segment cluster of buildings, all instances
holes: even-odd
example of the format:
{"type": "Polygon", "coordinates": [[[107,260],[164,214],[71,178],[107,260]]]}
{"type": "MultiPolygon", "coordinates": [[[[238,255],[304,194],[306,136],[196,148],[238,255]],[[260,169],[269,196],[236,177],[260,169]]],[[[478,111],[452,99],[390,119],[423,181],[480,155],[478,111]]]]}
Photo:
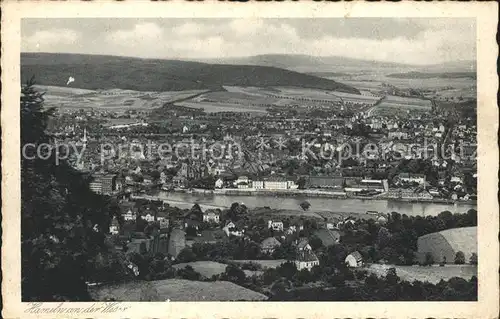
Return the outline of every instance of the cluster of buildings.
{"type": "MultiPolygon", "coordinates": [[[[462,200],[474,198],[477,191],[474,185],[477,163],[475,156],[477,128],[466,119],[458,119],[457,124],[450,124],[445,116],[436,112],[409,113],[405,116],[378,114],[372,111],[384,96],[397,88],[387,86],[378,94],[367,93],[360,95],[334,92],[341,105],[361,104],[340,112],[337,104],[322,116],[316,110],[298,107],[256,115],[232,112],[206,113],[179,106],[166,111],[164,125],[148,122],[149,111],[129,110],[117,113],[104,110],[80,110],[73,112],[62,112],[56,127],[51,128],[61,142],[74,143],[86,149],[80,158],[71,153],[70,160],[79,170],[92,174],[91,189],[97,193],[109,195],[126,191],[138,192],[157,187],[167,190],[196,188],[235,189],[247,191],[298,191],[302,189],[349,193],[385,194],[392,199],[409,197],[425,199],[438,197],[462,200]],[[396,172],[396,178],[387,175],[389,171],[400,165],[402,161],[411,159],[430,160],[438,180],[424,180],[428,172],[420,171],[411,175],[404,170],[396,172]],[[369,143],[377,144],[377,151],[366,154],[354,154],[349,158],[355,162],[346,166],[337,156],[343,152],[339,147],[348,144],[354,149],[369,143]],[[226,150],[237,144],[242,147],[215,157],[206,155],[203,145],[210,146],[219,143],[226,150]],[[322,152],[335,154],[329,160],[317,160],[301,153],[302,142],[314,144],[309,148],[316,156],[322,152]],[[142,125],[115,127],[106,122],[121,117],[142,125]],[[171,153],[159,157],[161,145],[167,143],[173,147],[171,153]],[[216,182],[208,185],[198,181],[214,177],[216,182]],[[103,149],[101,144],[115,145],[113,150],[103,149]],[[292,170],[289,163],[294,161],[298,163],[292,170]],[[446,154],[441,154],[441,147],[446,146],[446,154]],[[124,151],[118,150],[120,145],[125,145],[124,151]],[[299,178],[305,179],[305,183],[299,182],[299,178]],[[262,149],[262,140],[267,147],[262,149]],[[451,152],[448,146],[455,147],[451,152]]],[[[288,98],[307,102],[307,98],[291,94],[288,98]]],[[[308,102],[322,103],[331,102],[320,100],[308,102]]]]}
{"type": "MultiPolygon", "coordinates": [[[[235,221],[227,218],[221,210],[208,209],[204,211],[194,208],[185,212],[184,210],[181,215],[169,213],[168,208],[159,202],[137,202],[129,200],[120,201],[122,220],[120,224],[115,217],[112,221],[109,231],[110,235],[120,239],[124,242],[123,246],[117,245],[115,249],[141,253],[162,253],[175,260],[183,249],[191,246],[195,243],[207,243],[214,244],[222,242],[232,237],[244,238],[250,240],[255,239],[252,231],[256,224],[256,220],[239,219],[235,221]],[[150,230],[146,232],[136,231],[136,224],[140,217],[150,230]]],[[[261,239],[258,243],[261,253],[270,256],[286,242],[291,238],[295,238],[292,243],[295,250],[293,261],[299,270],[304,269],[310,269],[320,263],[307,238],[299,236],[305,228],[304,220],[287,221],[277,218],[267,218],[264,225],[272,236],[261,239]]],[[[339,217],[338,220],[320,223],[312,229],[314,235],[321,239],[323,244],[328,246],[339,242],[344,227],[356,227],[353,219],[339,217]]]]}

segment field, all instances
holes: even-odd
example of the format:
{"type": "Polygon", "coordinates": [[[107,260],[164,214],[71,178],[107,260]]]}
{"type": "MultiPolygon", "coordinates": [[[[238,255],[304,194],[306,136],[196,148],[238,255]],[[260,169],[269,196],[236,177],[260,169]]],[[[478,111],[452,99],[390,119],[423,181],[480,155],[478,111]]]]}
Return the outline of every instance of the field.
{"type": "MultiPolygon", "coordinates": [[[[272,106],[297,106],[295,107],[325,106],[338,107],[341,100],[337,95],[338,92],[329,91],[296,87],[268,87],[264,88],[250,87],[224,86],[225,91],[210,92],[193,98],[188,100],[176,103],[176,105],[195,108],[202,108],[207,112],[221,112],[225,111],[238,112],[266,112],[266,109],[272,106]]],[[[360,95],[352,95],[360,98],[371,100],[369,97],[364,97],[360,95]]]]}
{"type": "MultiPolygon", "coordinates": [[[[189,265],[197,272],[203,276],[207,278],[211,278],[212,276],[217,275],[224,273],[227,266],[226,264],[216,262],[212,261],[195,261],[197,262],[184,263],[176,264],[172,266],[176,269],[182,269],[189,265]]],[[[246,276],[250,276],[262,273],[260,271],[256,271],[244,270],[246,276]]]]}
{"type": "Polygon", "coordinates": [[[90,289],[90,293],[93,299],[100,301],[106,301],[110,300],[117,301],[222,301],[233,301],[244,300],[248,301],[267,300],[266,296],[261,294],[226,281],[205,282],[175,279],[167,279],[169,280],[146,281],[138,281],[121,284],[104,286],[90,289]]]}
{"type": "Polygon", "coordinates": [[[430,112],[432,109],[432,103],[430,100],[426,100],[415,98],[409,98],[389,95],[380,102],[370,113],[370,115],[385,115],[404,114],[410,111],[415,112],[430,112]]]}
{"type": "Polygon", "coordinates": [[[147,92],[128,90],[115,89],[107,90],[89,90],[67,87],[45,86],[35,86],[43,92],[46,92],[45,97],[45,102],[46,106],[51,107],[79,109],[91,108],[104,109],[117,112],[129,109],[142,110],[149,110],[161,107],[164,103],[186,98],[207,91],[205,90],[171,91],[165,92],[147,92]]]}
{"type": "Polygon", "coordinates": [[[460,277],[468,280],[473,276],[478,276],[477,266],[467,265],[447,265],[443,267],[435,266],[426,267],[420,266],[397,266],[389,265],[373,264],[365,268],[366,270],[379,276],[385,276],[387,269],[392,267],[396,268],[397,275],[403,280],[410,281],[418,280],[423,282],[427,281],[436,284],[442,279],[447,280],[453,277],[460,277]]]}

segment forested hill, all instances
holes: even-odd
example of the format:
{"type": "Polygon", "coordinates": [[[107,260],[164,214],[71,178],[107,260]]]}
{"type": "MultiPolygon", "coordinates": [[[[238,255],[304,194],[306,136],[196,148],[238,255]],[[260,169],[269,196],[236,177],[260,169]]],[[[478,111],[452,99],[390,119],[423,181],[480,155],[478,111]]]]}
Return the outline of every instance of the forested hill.
{"type": "Polygon", "coordinates": [[[214,64],[173,60],[143,59],[124,57],[92,55],[44,53],[21,53],[21,78],[23,82],[33,76],[37,77],[37,83],[42,85],[65,86],[70,75],[76,79],[70,86],[87,89],[110,89],[115,88],[145,91],[163,91],[197,89],[218,89],[224,85],[231,86],[253,86],[257,87],[278,86],[291,86],[329,90],[334,90],[352,93],[360,93],[357,89],[335,81],[293,71],[267,66],[214,64]]]}

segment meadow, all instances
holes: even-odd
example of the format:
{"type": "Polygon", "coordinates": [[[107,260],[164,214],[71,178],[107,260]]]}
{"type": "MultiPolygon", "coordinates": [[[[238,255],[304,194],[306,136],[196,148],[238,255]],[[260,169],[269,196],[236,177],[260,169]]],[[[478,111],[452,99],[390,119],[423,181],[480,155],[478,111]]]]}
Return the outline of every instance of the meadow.
{"type": "MultiPolygon", "coordinates": [[[[176,264],[172,266],[177,270],[185,268],[186,266],[190,266],[197,272],[206,278],[210,278],[215,275],[219,275],[225,272],[227,264],[217,262],[213,261],[195,261],[197,262],[182,263],[176,264]]],[[[260,275],[262,271],[243,270],[246,276],[260,275]]]]}
{"type": "Polygon", "coordinates": [[[205,93],[188,100],[176,103],[178,105],[195,108],[202,108],[207,112],[222,112],[226,111],[237,112],[266,112],[267,108],[274,106],[296,106],[300,107],[317,106],[335,106],[340,102],[340,98],[336,96],[337,92],[296,87],[268,87],[264,88],[252,87],[224,86],[225,91],[218,91],[205,93]]]}

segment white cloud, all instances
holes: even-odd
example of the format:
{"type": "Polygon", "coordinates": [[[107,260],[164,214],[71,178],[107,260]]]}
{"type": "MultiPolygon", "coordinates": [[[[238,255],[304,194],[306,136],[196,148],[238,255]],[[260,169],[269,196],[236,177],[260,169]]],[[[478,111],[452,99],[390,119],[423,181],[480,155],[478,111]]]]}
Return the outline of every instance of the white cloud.
{"type": "Polygon", "coordinates": [[[195,36],[200,34],[206,27],[201,24],[195,23],[190,23],[192,22],[188,23],[185,23],[180,25],[173,28],[171,32],[174,34],[181,36],[195,36]]]}
{"type": "Polygon", "coordinates": [[[71,45],[75,44],[80,37],[79,33],[73,30],[67,29],[50,29],[48,30],[43,30],[37,31],[30,36],[22,38],[21,49],[26,52],[31,52],[35,51],[42,52],[50,52],[56,47],[63,45],[71,45]]]}
{"type": "Polygon", "coordinates": [[[133,29],[127,30],[119,30],[111,33],[107,36],[107,40],[115,43],[129,45],[127,44],[135,45],[147,42],[155,41],[160,40],[163,36],[163,30],[159,26],[154,23],[141,23],[135,25],[133,29]]]}

